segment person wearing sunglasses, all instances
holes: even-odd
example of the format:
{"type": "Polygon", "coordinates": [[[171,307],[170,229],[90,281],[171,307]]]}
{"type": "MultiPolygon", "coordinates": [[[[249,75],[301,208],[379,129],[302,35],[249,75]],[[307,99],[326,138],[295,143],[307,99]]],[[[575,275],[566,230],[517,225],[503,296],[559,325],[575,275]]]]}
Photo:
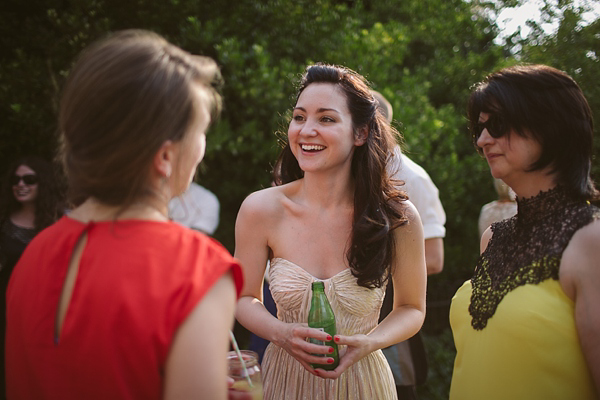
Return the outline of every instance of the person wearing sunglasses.
{"type": "MultiPolygon", "coordinates": [[[[5,323],[5,298],[7,285],[13,269],[26,247],[35,235],[58,219],[62,213],[61,200],[51,164],[41,158],[34,156],[27,156],[17,160],[12,164],[3,180],[0,199],[0,343],[4,343],[5,323]]],[[[4,396],[4,346],[0,346],[1,359],[0,370],[0,387],[4,396]]]]}
{"type": "Polygon", "coordinates": [[[56,179],[52,165],[43,159],[35,156],[27,156],[16,161],[9,169],[2,186],[2,193],[0,201],[0,216],[2,224],[2,243],[3,255],[2,270],[10,269],[18,260],[26,245],[34,235],[54,222],[62,215],[61,200],[56,179]]]}
{"type": "Polygon", "coordinates": [[[468,117],[475,145],[487,161],[494,178],[503,180],[517,195],[518,210],[515,216],[493,224],[484,233],[481,240],[481,252],[472,278],[460,287],[452,300],[450,321],[457,352],[450,391],[450,400],[489,399],[596,399],[600,393],[600,289],[600,209],[590,204],[600,196],[590,176],[593,135],[592,112],[582,91],[572,77],[552,67],[541,65],[508,67],[490,75],[474,89],[469,100],[468,117]]]}

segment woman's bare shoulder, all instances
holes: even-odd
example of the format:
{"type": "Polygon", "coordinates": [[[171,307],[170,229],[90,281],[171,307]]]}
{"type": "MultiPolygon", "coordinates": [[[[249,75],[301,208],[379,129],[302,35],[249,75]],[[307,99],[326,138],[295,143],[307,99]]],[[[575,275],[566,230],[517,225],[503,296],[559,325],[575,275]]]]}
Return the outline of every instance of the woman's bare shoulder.
{"type": "Polygon", "coordinates": [[[566,293],[572,296],[579,287],[590,282],[600,282],[600,245],[600,219],[595,221],[583,227],[574,234],[569,243],[562,256],[560,268],[560,280],[566,293]]]}
{"type": "Polygon", "coordinates": [[[573,265],[579,265],[580,267],[584,267],[588,264],[597,262],[600,263],[600,246],[597,245],[600,243],[600,220],[596,220],[578,230],[573,236],[563,254],[563,261],[569,262],[573,261],[573,265]]]}
{"type": "Polygon", "coordinates": [[[416,223],[421,224],[421,220],[420,215],[415,205],[409,200],[402,201],[402,211],[408,222],[405,226],[409,226],[416,223]]]}
{"type": "Polygon", "coordinates": [[[263,218],[270,217],[279,217],[284,211],[286,205],[291,199],[295,190],[295,184],[294,182],[284,185],[266,188],[252,193],[244,200],[240,208],[240,214],[244,215],[249,214],[263,218]]]}
{"type": "Polygon", "coordinates": [[[421,219],[418,211],[414,205],[410,200],[405,200],[407,201],[402,202],[402,211],[406,219],[407,223],[402,225],[396,230],[396,234],[407,239],[416,238],[423,241],[423,229],[421,219]]]}

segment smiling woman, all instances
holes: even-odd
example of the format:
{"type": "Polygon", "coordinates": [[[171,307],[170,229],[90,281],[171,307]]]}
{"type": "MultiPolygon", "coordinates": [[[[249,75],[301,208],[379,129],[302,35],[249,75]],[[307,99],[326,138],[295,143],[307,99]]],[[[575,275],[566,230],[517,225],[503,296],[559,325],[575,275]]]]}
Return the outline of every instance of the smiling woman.
{"type": "Polygon", "coordinates": [[[9,275],[24,249],[34,235],[51,224],[62,215],[62,204],[52,166],[40,157],[28,156],[15,161],[4,179],[0,204],[0,221],[1,227],[0,248],[2,259],[2,276],[9,275]]]}
{"type": "Polygon", "coordinates": [[[343,67],[318,64],[308,67],[302,79],[288,130],[288,140],[274,168],[275,186],[252,194],[241,205],[236,225],[236,255],[242,263],[247,281],[236,309],[236,318],[249,330],[270,341],[262,362],[265,399],[365,400],[370,399],[390,400],[397,398],[393,376],[381,349],[406,339],[415,334],[423,323],[426,279],[422,226],[418,214],[403,192],[396,189],[385,169],[395,146],[395,133],[380,112],[377,103],[364,79],[354,72],[343,67]],[[331,337],[325,332],[307,326],[312,284],[321,280],[335,314],[338,335],[331,337]],[[270,290],[277,306],[279,320],[272,316],[262,304],[262,284],[265,267],[269,261],[270,290]],[[378,318],[387,280],[392,280],[395,288],[394,309],[378,326],[378,318]],[[330,371],[312,365],[333,364],[333,340],[340,346],[339,366],[330,371]],[[326,345],[310,344],[307,339],[322,340],[326,345]]]}
{"type": "Polygon", "coordinates": [[[288,130],[288,138],[291,150],[297,160],[300,167],[305,173],[309,171],[315,172],[321,169],[339,168],[340,171],[344,171],[344,163],[350,166],[355,146],[361,146],[366,140],[364,128],[360,135],[354,135],[351,117],[344,93],[335,86],[327,83],[320,84],[316,83],[306,88],[299,97],[288,130]]]}
{"type": "MultiPolygon", "coordinates": [[[[40,157],[29,156],[17,160],[10,168],[2,184],[0,200],[0,343],[4,343],[6,299],[6,289],[14,267],[29,243],[35,235],[59,218],[62,214],[62,202],[59,196],[52,166],[40,157]]],[[[4,389],[4,346],[0,346],[0,371],[1,375],[0,388],[4,389]]]]}

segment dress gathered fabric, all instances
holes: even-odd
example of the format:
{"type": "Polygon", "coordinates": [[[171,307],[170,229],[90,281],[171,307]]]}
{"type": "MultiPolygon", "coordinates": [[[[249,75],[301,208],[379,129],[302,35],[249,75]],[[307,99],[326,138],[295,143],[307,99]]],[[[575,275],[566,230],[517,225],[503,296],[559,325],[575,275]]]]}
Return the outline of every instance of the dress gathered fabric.
{"type": "MultiPolygon", "coordinates": [[[[262,365],[264,393],[264,400],[296,399],[325,400],[345,399],[352,400],[383,400],[398,399],[391,370],[381,350],[371,353],[344,371],[338,379],[332,380],[317,377],[305,370],[303,366],[282,348],[271,343],[266,350],[262,365]]],[[[370,289],[359,286],[349,268],[324,281],[325,292],[335,313],[338,334],[344,335],[367,334],[377,325],[379,313],[385,293],[385,287],[370,289]]],[[[319,280],[297,265],[282,258],[273,258],[271,262],[269,273],[270,289],[277,306],[278,318],[285,322],[307,322],[312,293],[311,283],[319,280]]]]}

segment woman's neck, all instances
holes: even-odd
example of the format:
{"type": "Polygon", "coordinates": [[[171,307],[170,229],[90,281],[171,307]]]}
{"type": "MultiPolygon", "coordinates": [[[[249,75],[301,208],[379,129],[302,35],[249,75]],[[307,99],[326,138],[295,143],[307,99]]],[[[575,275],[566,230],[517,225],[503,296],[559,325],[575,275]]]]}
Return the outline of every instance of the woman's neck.
{"type": "Polygon", "coordinates": [[[70,217],[85,223],[93,221],[101,221],[120,220],[133,219],[159,221],[168,221],[168,209],[167,205],[153,204],[159,202],[153,202],[149,201],[143,202],[137,202],[125,208],[121,206],[114,206],[105,204],[94,198],[89,198],[69,214],[70,217]]]}
{"type": "Polygon", "coordinates": [[[520,198],[529,198],[537,195],[541,192],[550,190],[557,186],[555,175],[549,173],[544,171],[535,171],[519,179],[505,181],[516,194],[520,198]]]}
{"type": "Polygon", "coordinates": [[[354,195],[354,183],[350,176],[341,177],[336,175],[314,174],[306,174],[301,181],[301,187],[305,197],[308,202],[324,208],[353,205],[354,195]]]}

